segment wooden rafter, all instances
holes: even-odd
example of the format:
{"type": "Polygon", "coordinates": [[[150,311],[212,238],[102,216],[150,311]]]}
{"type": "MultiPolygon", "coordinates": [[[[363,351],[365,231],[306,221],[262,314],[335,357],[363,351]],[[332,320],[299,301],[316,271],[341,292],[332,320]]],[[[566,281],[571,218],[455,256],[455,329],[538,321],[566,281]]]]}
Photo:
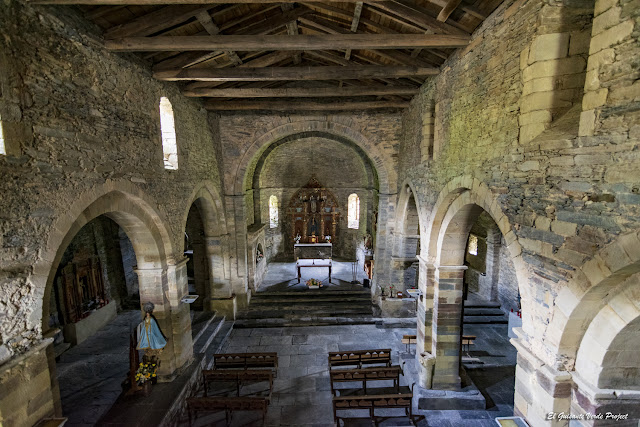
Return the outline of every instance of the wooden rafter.
{"type": "MultiPolygon", "coordinates": [[[[210,14],[206,11],[200,11],[196,16],[196,18],[206,31],[211,35],[216,35],[220,32],[220,28],[214,23],[212,18],[210,14]]],[[[229,50],[223,51],[231,61],[233,63],[238,64],[242,64],[242,61],[236,53],[236,52],[229,50]]]]}
{"type": "Polygon", "coordinates": [[[470,37],[458,35],[416,35],[396,34],[392,35],[372,34],[343,34],[341,35],[301,35],[293,37],[276,35],[260,36],[184,36],[162,37],[138,37],[110,40],[105,41],[107,49],[114,51],[201,51],[222,50],[245,51],[278,50],[330,50],[351,48],[356,49],[394,49],[430,47],[463,47],[469,44],[470,37]]]}
{"type": "Polygon", "coordinates": [[[437,34],[448,34],[467,35],[470,34],[453,26],[439,21],[414,7],[400,3],[388,1],[381,2],[375,3],[372,6],[385,12],[395,15],[401,19],[419,26],[425,30],[429,30],[437,34]]]}
{"type": "Polygon", "coordinates": [[[182,93],[188,97],[207,97],[230,98],[278,98],[285,97],[289,98],[306,97],[343,97],[366,96],[403,95],[412,96],[418,93],[419,89],[399,86],[381,86],[377,87],[345,87],[341,88],[327,87],[301,88],[277,88],[273,89],[265,88],[206,88],[191,90],[186,90],[182,93]]]}
{"type": "Polygon", "coordinates": [[[188,69],[166,70],[154,72],[154,77],[160,80],[171,81],[259,81],[290,80],[332,80],[370,78],[375,78],[379,77],[388,78],[419,76],[428,76],[438,74],[438,70],[434,68],[399,66],[366,66],[330,67],[286,67],[252,68],[208,69],[188,69]]]}
{"type": "MultiPolygon", "coordinates": [[[[27,3],[36,4],[78,5],[112,5],[116,6],[125,5],[176,5],[181,4],[200,5],[223,4],[258,4],[291,3],[297,3],[297,0],[26,0],[27,3]]],[[[361,0],[323,0],[331,2],[354,3],[361,0]]],[[[379,0],[367,0],[371,2],[381,1],[379,0]]]]}
{"type": "Polygon", "coordinates": [[[453,12],[460,4],[462,0],[449,0],[447,3],[440,12],[438,16],[437,15],[437,20],[441,22],[445,22],[453,12]]]}
{"type": "Polygon", "coordinates": [[[288,101],[239,101],[231,102],[209,101],[205,104],[205,109],[213,111],[238,111],[261,110],[286,111],[344,111],[379,109],[395,109],[406,108],[410,105],[408,101],[375,101],[353,102],[327,103],[320,103],[312,101],[300,101],[296,102],[288,101]]]}
{"type": "MultiPolygon", "coordinates": [[[[363,6],[363,2],[358,2],[355,4],[353,20],[352,21],[350,31],[353,33],[357,33],[357,30],[359,23],[363,6]]],[[[351,49],[349,48],[348,47],[345,53],[345,59],[349,59],[351,54],[351,49]]]]}

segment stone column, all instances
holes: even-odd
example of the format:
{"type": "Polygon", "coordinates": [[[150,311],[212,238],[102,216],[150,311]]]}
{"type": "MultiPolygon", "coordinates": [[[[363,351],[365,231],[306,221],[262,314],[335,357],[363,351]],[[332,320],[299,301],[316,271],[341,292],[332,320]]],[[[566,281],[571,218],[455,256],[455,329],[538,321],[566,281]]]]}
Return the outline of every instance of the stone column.
{"type": "Polygon", "coordinates": [[[432,333],[433,340],[432,348],[435,352],[436,360],[433,381],[433,388],[454,390],[460,388],[460,339],[462,322],[463,286],[464,272],[468,266],[436,266],[434,277],[434,303],[432,333]]]}
{"type": "Polygon", "coordinates": [[[418,303],[417,314],[417,332],[416,355],[416,365],[419,371],[420,386],[426,388],[431,388],[431,380],[432,372],[425,372],[432,369],[430,364],[421,363],[421,360],[433,357],[432,347],[433,341],[432,335],[434,283],[434,275],[435,269],[433,265],[428,263],[423,257],[418,256],[419,264],[419,289],[421,293],[418,303]]]}
{"type": "MultiPolygon", "coordinates": [[[[188,303],[182,303],[181,300],[188,292],[187,257],[167,267],[168,294],[170,309],[170,319],[174,356],[176,369],[180,368],[191,361],[193,357],[193,346],[191,329],[190,306],[188,303]]],[[[168,331],[164,333],[168,336],[168,331]]]]}
{"type": "MultiPolygon", "coordinates": [[[[514,414],[525,418],[530,426],[535,427],[550,426],[557,427],[569,425],[568,420],[549,419],[549,413],[577,414],[569,409],[573,383],[572,376],[569,372],[555,370],[534,355],[528,347],[525,339],[512,337],[511,342],[518,350],[514,400],[514,414]]],[[[519,336],[524,336],[524,332],[519,328],[514,329],[519,336]]]]}
{"type": "Polygon", "coordinates": [[[230,256],[230,280],[232,288],[232,292],[235,296],[235,303],[239,309],[248,305],[248,279],[247,228],[245,210],[245,203],[244,196],[240,195],[225,195],[225,202],[228,212],[233,212],[233,215],[227,216],[227,225],[230,236],[229,244],[230,256]]]}
{"type": "Polygon", "coordinates": [[[389,286],[390,280],[390,273],[392,253],[392,249],[393,225],[395,221],[395,208],[397,200],[397,194],[379,194],[378,219],[378,223],[376,241],[374,256],[374,271],[373,284],[371,290],[374,295],[378,287],[389,286]]]}
{"type": "Polygon", "coordinates": [[[235,319],[236,307],[235,299],[230,278],[230,260],[228,255],[229,251],[229,235],[213,237],[205,237],[206,253],[207,261],[209,265],[209,287],[205,296],[204,306],[209,310],[216,311],[230,319],[235,319]]]}

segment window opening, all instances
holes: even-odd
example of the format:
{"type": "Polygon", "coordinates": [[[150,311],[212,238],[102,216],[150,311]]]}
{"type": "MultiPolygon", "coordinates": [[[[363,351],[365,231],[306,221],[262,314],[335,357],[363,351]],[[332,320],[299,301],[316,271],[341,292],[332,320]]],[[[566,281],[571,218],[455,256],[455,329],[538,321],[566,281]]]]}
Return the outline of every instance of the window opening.
{"type": "Polygon", "coordinates": [[[278,225],[278,201],[276,196],[272,195],[269,200],[269,210],[270,224],[270,228],[276,228],[278,225]]]}
{"type": "Polygon", "coordinates": [[[160,112],[161,130],[163,151],[164,165],[165,169],[178,170],[177,146],[173,108],[170,102],[166,97],[162,97],[160,101],[160,112]]]}
{"type": "Polygon", "coordinates": [[[357,229],[359,228],[360,208],[360,201],[358,195],[354,193],[349,196],[348,201],[348,228],[357,229]]]}
{"type": "Polygon", "coordinates": [[[5,145],[3,129],[2,124],[2,118],[0,115],[0,155],[6,155],[6,149],[5,145]]]}
{"type": "Polygon", "coordinates": [[[478,253],[478,237],[472,234],[469,236],[468,249],[468,253],[472,255],[477,255],[478,253]]]}

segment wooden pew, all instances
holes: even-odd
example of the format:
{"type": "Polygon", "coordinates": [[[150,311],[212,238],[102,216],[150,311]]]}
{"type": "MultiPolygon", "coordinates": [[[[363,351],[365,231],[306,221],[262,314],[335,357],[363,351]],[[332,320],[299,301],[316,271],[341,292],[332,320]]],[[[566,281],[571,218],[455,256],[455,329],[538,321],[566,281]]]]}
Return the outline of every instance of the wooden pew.
{"type": "Polygon", "coordinates": [[[260,411],[262,414],[262,426],[265,422],[268,402],[267,399],[258,397],[193,397],[187,399],[187,403],[189,419],[189,424],[191,427],[193,421],[197,418],[198,413],[203,412],[218,412],[224,410],[227,426],[230,422],[231,413],[235,411],[260,411]]]}
{"type": "Polygon", "coordinates": [[[277,353],[274,352],[270,353],[240,353],[218,354],[214,354],[214,370],[233,368],[237,369],[260,368],[273,368],[277,370],[278,364],[278,358],[277,353]]]}
{"type": "Polygon", "coordinates": [[[240,397],[240,388],[242,383],[257,382],[261,382],[265,381],[269,382],[269,394],[267,398],[270,400],[273,388],[273,372],[270,370],[230,370],[226,371],[220,370],[203,370],[204,394],[205,398],[208,394],[209,388],[209,383],[214,382],[235,382],[236,386],[237,396],[240,397]]]}
{"type": "Polygon", "coordinates": [[[374,349],[370,350],[355,350],[347,351],[329,352],[328,357],[328,361],[330,369],[340,366],[351,366],[355,365],[359,368],[366,364],[384,364],[389,367],[391,366],[391,349],[374,349]]]}
{"type": "Polygon", "coordinates": [[[334,383],[345,382],[362,382],[362,394],[367,395],[367,381],[393,381],[394,393],[400,393],[399,376],[404,375],[402,367],[398,366],[393,366],[389,367],[373,367],[358,369],[346,369],[330,370],[331,391],[335,397],[338,391],[342,392],[348,389],[335,389],[334,383]]]}
{"type": "Polygon", "coordinates": [[[410,348],[411,344],[416,344],[417,342],[417,336],[415,335],[403,335],[401,342],[406,345],[407,352],[410,352],[410,348]]]}
{"type": "Polygon", "coordinates": [[[466,351],[467,355],[469,354],[470,346],[474,345],[474,341],[477,337],[473,335],[462,335],[462,338],[461,343],[463,351],[465,351],[465,345],[466,347],[466,351]]]}
{"type": "Polygon", "coordinates": [[[375,409],[386,408],[399,408],[403,409],[413,425],[418,421],[424,418],[424,416],[417,416],[413,415],[412,411],[413,389],[414,385],[412,385],[409,393],[400,393],[376,395],[344,396],[336,396],[332,399],[334,418],[337,425],[342,417],[338,417],[337,412],[341,410],[350,410],[361,409],[369,411],[369,417],[373,423],[377,425],[377,419],[382,417],[375,416],[375,409]]]}

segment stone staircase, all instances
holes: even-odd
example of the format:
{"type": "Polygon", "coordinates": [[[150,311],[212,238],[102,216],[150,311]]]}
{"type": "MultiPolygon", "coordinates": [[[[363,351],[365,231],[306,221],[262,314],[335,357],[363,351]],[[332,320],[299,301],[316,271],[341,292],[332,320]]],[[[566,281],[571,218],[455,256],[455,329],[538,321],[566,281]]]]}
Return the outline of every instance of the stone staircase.
{"type": "Polygon", "coordinates": [[[213,354],[219,353],[231,333],[234,326],[234,321],[227,321],[225,316],[219,316],[217,312],[197,312],[191,311],[192,323],[192,337],[194,349],[194,354],[204,354],[204,369],[209,369],[213,363],[213,354]]]}
{"type": "Polygon", "coordinates": [[[500,308],[500,304],[497,302],[484,301],[476,300],[472,301],[466,300],[464,303],[464,315],[463,324],[508,324],[508,318],[500,308]]]}
{"type": "Polygon", "coordinates": [[[293,291],[266,291],[255,294],[252,298],[248,308],[240,312],[234,327],[261,327],[322,325],[353,324],[375,324],[377,319],[373,317],[370,293],[368,289],[356,290],[336,290],[321,289],[317,290],[293,291]]]}

